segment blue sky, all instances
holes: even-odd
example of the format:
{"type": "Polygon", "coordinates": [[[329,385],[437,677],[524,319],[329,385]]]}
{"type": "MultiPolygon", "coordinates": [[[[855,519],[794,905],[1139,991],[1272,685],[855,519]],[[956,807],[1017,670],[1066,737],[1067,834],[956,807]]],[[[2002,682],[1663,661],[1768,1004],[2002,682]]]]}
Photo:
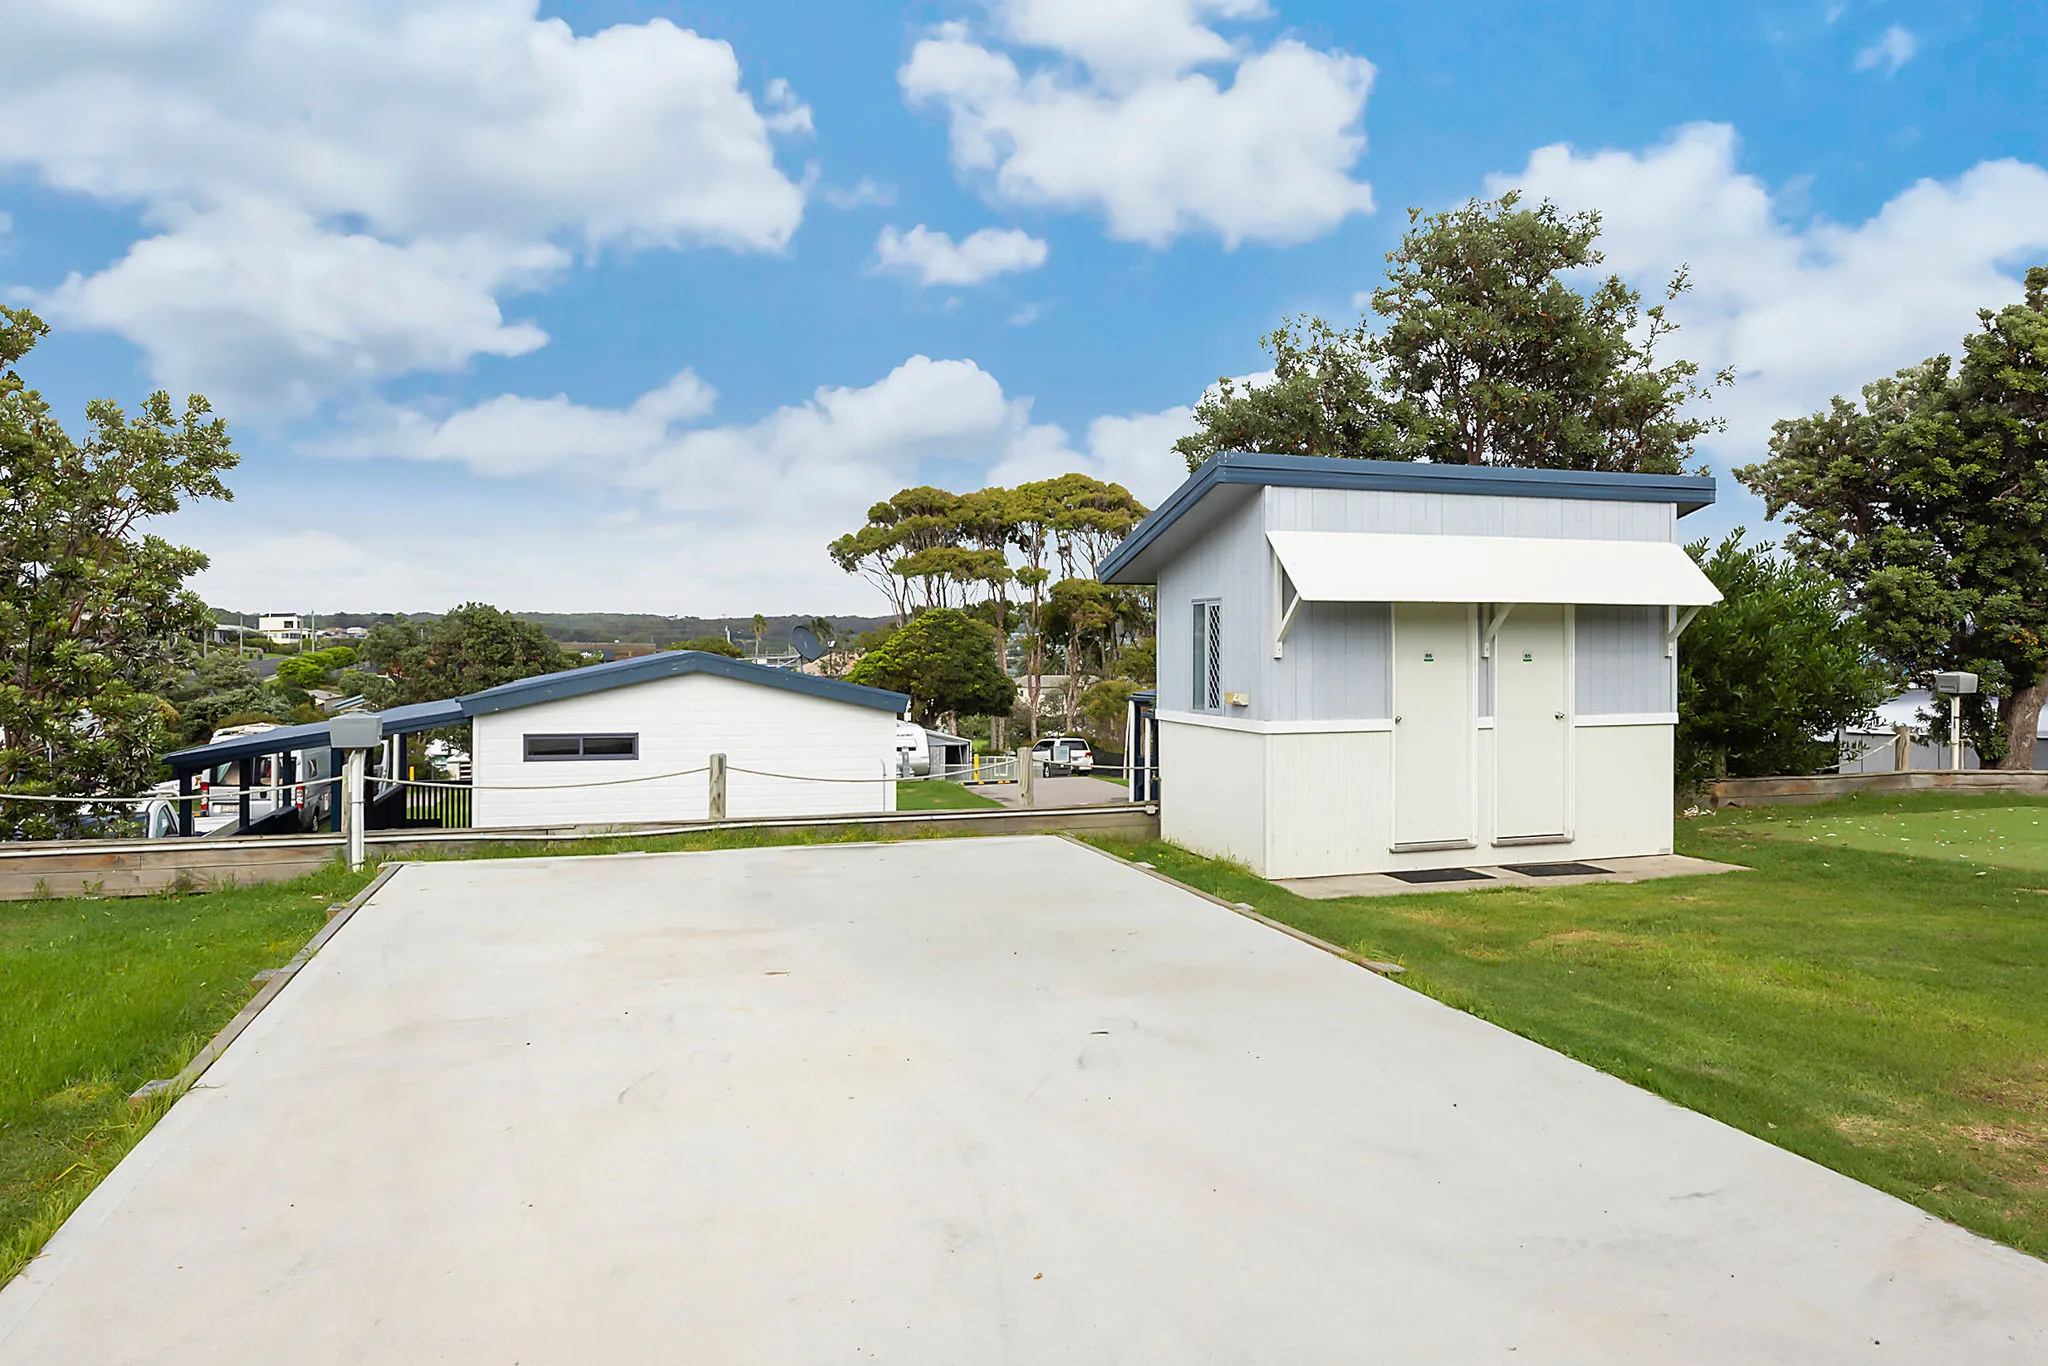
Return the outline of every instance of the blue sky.
{"type": "MultiPolygon", "coordinates": [[[[29,374],[72,422],[87,398],[198,389],[231,419],[244,457],[233,504],[182,513],[168,529],[214,557],[202,586],[217,603],[330,610],[438,609],[472,597],[515,608],[727,613],[871,611],[871,590],[831,567],[822,546],[906,482],[970,487],[1085,468],[1157,501],[1181,474],[1168,448],[1206,384],[1263,368],[1257,336],[1293,312],[1353,319],[1414,204],[1431,210],[1513,186],[1607,215],[1609,264],[1648,288],[1685,262],[1696,281],[1675,349],[1740,378],[1714,405],[1730,425],[1705,451],[1717,474],[1760,454],[1771,423],[1945,348],[2048,254],[2048,99],[2040,91],[2048,27],[2037,8],[1997,4],[1367,5],[1262,0],[968,0],[897,7],[818,2],[533,4],[531,0],[82,0],[10,10],[0,61],[0,292],[58,325],[29,374]]],[[[1760,509],[1724,477],[1724,505],[1687,526],[1760,525],[1760,509]]]]}

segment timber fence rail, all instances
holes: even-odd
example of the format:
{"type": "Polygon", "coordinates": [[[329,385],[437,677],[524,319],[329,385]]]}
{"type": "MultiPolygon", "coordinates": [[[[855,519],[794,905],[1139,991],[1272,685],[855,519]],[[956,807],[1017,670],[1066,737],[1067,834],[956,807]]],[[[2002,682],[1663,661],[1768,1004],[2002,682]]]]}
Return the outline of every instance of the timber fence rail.
{"type": "Polygon", "coordinates": [[[1711,780],[1702,787],[1702,805],[1709,807],[1808,804],[1834,800],[1862,793],[1893,794],[1922,792],[2001,793],[2048,796],[2048,770],[1921,770],[1711,780]]]}
{"type": "MultiPolygon", "coordinates": [[[[1158,836],[1157,803],[1112,803],[1078,807],[851,813],[840,815],[599,825],[591,824],[473,829],[370,830],[365,837],[368,858],[375,863],[408,856],[459,857],[518,847],[571,855],[596,842],[656,839],[719,831],[856,832],[884,840],[945,834],[982,835],[1045,833],[1101,834],[1139,842],[1158,836]]],[[[134,896],[286,880],[332,864],[345,853],[342,835],[323,834],[195,839],[44,841],[0,843],[0,901],[55,896],[134,896]]]]}

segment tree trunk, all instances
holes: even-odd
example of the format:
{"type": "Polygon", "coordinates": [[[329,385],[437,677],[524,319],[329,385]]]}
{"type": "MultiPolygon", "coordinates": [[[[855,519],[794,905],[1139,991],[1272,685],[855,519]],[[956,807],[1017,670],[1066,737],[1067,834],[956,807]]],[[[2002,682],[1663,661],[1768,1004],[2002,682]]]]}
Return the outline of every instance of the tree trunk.
{"type": "Polygon", "coordinates": [[[2007,753],[1993,766],[2001,770],[2030,770],[2034,768],[2037,729],[2044,702],[2048,700],[2048,672],[2030,685],[2017,690],[2000,702],[2000,722],[2007,735],[2007,753]]]}

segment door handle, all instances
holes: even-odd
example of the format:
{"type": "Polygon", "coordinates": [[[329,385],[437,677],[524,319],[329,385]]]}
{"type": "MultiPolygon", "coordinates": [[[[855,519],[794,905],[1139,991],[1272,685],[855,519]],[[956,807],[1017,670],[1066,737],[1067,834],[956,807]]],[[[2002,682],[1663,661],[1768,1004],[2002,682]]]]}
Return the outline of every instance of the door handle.
{"type": "Polygon", "coordinates": [[[1400,724],[1403,718],[1399,715],[1396,715],[1393,719],[1395,724],[1400,724]]]}
{"type": "Polygon", "coordinates": [[[1560,711],[1553,714],[1556,719],[1561,720],[1565,719],[1565,714],[1560,711]]]}

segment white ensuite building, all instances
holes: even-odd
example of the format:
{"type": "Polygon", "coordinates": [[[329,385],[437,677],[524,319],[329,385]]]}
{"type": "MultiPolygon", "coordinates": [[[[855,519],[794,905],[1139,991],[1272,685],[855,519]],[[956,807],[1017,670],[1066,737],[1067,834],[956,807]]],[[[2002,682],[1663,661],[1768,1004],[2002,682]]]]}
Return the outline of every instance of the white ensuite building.
{"type": "Polygon", "coordinates": [[[1280,878],[1570,861],[1671,851],[1677,642],[1694,613],[1720,596],[1680,545],[1679,518],[1713,503],[1713,479],[1224,453],[1201,467],[1097,567],[1104,583],[1157,585],[1159,797],[1164,838],[1280,878]]]}
{"type": "Polygon", "coordinates": [[[897,719],[909,703],[902,694],[695,651],[668,651],[525,679],[458,699],[471,728],[473,826],[477,828],[697,820],[708,816],[709,786],[703,770],[713,752],[727,755],[727,814],[734,819],[893,811],[895,805],[897,719]]]}

